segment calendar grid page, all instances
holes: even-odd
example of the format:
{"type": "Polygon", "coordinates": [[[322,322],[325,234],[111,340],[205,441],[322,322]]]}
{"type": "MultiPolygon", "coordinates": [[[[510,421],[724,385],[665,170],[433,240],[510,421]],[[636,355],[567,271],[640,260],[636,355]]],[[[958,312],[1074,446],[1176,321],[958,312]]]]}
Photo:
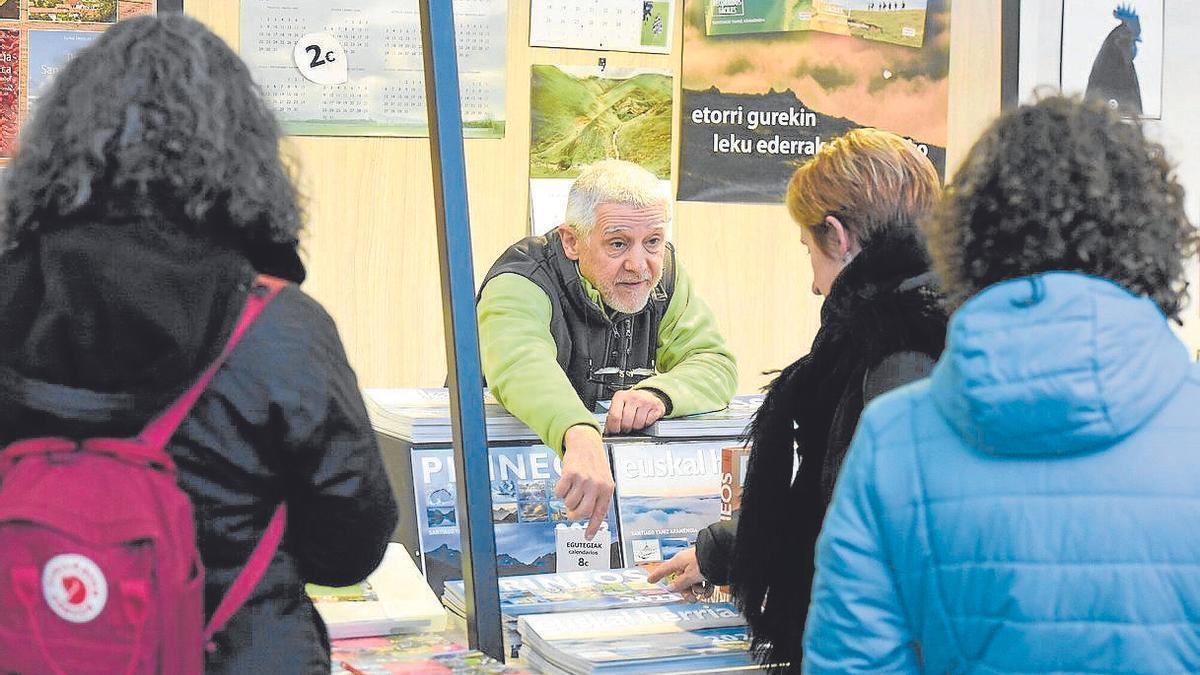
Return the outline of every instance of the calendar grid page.
{"type": "MultiPolygon", "coordinates": [[[[241,54],[279,118],[285,132],[292,135],[361,136],[428,136],[419,17],[416,0],[241,0],[241,54]],[[335,37],[345,51],[349,78],[343,84],[323,85],[307,80],[293,62],[293,49],[301,36],[324,31],[335,37]]],[[[464,136],[478,138],[502,138],[505,130],[505,84],[507,8],[506,0],[456,0],[454,4],[464,136]]]]}
{"type": "Polygon", "coordinates": [[[530,46],[537,47],[568,48],[667,54],[670,50],[675,0],[531,0],[530,46]]]}

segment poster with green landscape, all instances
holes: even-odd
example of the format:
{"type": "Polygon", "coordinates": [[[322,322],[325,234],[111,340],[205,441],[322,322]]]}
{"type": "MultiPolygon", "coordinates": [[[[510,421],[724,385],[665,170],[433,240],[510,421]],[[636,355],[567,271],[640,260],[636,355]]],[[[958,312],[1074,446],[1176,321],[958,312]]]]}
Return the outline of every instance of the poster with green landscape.
{"type": "Polygon", "coordinates": [[[837,35],[844,35],[918,48],[923,45],[928,0],[706,0],[705,13],[706,35],[713,36],[814,30],[837,35]]]}
{"type": "MultiPolygon", "coordinates": [[[[641,69],[612,69],[601,71],[594,67],[533,65],[531,82],[531,130],[530,153],[531,205],[535,231],[540,230],[537,223],[561,220],[568,186],[586,164],[610,158],[632,161],[648,169],[666,183],[668,194],[671,170],[671,140],[673,87],[671,74],[641,69]]],[[[559,224],[554,221],[543,232],[559,224]]]]}
{"type": "Polygon", "coordinates": [[[42,21],[76,23],[114,23],[118,17],[117,0],[29,0],[28,9],[30,21],[42,21]]]}
{"type": "Polygon", "coordinates": [[[709,0],[706,15],[707,35],[731,35],[752,33],[809,30],[812,16],[812,0],[709,0]]]}

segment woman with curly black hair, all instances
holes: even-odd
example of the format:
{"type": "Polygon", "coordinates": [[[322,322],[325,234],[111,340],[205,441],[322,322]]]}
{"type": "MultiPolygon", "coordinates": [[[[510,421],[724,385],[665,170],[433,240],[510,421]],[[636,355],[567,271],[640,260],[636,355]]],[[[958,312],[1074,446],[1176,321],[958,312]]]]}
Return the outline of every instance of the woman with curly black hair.
{"type": "Polygon", "coordinates": [[[1200,605],[1200,539],[1194,532],[1200,513],[1200,417],[1200,374],[1168,323],[1181,312],[1186,295],[1184,261],[1196,252],[1197,237],[1183,210],[1183,192],[1161,147],[1103,105],[1055,97],[1016,110],[997,121],[973,147],[929,230],[930,249],[956,310],[951,319],[945,351],[928,379],[877,401],[866,411],[849,452],[818,544],[817,570],[805,641],[806,672],[1200,672],[1195,608],[1200,605]]]}
{"type": "Polygon", "coordinates": [[[166,446],[194,508],[198,546],[205,569],[205,613],[211,616],[282,500],[287,502],[287,535],[248,601],[215,638],[205,658],[208,672],[330,672],[326,632],[303,589],[305,581],[341,586],[361,579],[379,563],[397,518],[396,507],[355,379],[333,322],[323,309],[297,287],[306,274],[297,251],[301,220],[296,191],[279,155],[280,129],[241,60],[202,24],[179,13],[117,22],[61,70],[24,131],[19,154],[8,171],[0,246],[0,449],[16,440],[47,436],[82,438],[133,436],[194,382],[224,347],[260,272],[290,281],[246,333],[166,446]]]}

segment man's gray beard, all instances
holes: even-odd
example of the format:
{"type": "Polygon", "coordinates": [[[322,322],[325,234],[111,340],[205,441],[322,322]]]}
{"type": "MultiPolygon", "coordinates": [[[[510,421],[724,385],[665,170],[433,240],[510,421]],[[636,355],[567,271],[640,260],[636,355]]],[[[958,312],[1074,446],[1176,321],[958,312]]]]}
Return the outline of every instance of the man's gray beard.
{"type": "Polygon", "coordinates": [[[609,295],[615,295],[615,292],[611,293],[604,292],[606,289],[601,288],[601,296],[607,306],[619,312],[625,314],[635,314],[641,311],[646,307],[653,292],[661,278],[659,279],[654,279],[645,295],[636,307],[623,306],[609,295]]]}
{"type": "Polygon", "coordinates": [[[644,297],[639,305],[631,309],[625,306],[621,306],[611,297],[616,295],[616,283],[614,282],[611,287],[606,288],[602,285],[593,283],[593,287],[599,291],[602,301],[609,307],[623,314],[635,314],[643,310],[647,305],[651,296],[661,281],[662,277],[662,271],[646,280],[649,282],[649,288],[644,297]]]}
{"type": "Polygon", "coordinates": [[[650,293],[647,293],[641,303],[641,304],[634,308],[623,306],[616,302],[606,299],[606,303],[613,309],[625,314],[635,314],[643,310],[648,304],[650,293]]]}

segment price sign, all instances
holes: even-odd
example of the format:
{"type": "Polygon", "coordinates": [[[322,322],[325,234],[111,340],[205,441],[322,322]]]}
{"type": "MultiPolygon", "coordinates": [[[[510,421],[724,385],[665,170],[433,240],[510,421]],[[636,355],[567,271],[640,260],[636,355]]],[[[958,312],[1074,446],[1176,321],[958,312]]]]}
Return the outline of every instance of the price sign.
{"type": "Polygon", "coordinates": [[[569,525],[561,523],[555,527],[556,547],[556,573],[587,570],[611,570],[610,547],[611,537],[606,523],[602,523],[600,529],[592,540],[585,539],[586,528],[580,523],[569,525]]]}
{"type": "Polygon", "coordinates": [[[293,51],[293,59],[296,66],[305,78],[318,84],[327,85],[336,85],[345,83],[348,78],[348,71],[345,51],[336,38],[328,33],[319,32],[305,35],[295,45],[293,51]]]}

